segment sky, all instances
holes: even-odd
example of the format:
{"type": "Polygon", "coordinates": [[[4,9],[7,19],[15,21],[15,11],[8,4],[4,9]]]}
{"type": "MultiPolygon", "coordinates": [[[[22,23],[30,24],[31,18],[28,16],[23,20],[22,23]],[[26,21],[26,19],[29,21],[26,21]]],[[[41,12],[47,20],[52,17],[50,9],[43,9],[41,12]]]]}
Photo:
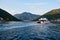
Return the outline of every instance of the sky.
{"type": "Polygon", "coordinates": [[[24,12],[29,12],[33,14],[42,15],[46,13],[51,10],[60,8],[60,0],[0,0],[0,8],[4,9],[5,10],[11,14],[14,15],[15,14],[19,14],[20,12],[20,14],[24,12]]]}

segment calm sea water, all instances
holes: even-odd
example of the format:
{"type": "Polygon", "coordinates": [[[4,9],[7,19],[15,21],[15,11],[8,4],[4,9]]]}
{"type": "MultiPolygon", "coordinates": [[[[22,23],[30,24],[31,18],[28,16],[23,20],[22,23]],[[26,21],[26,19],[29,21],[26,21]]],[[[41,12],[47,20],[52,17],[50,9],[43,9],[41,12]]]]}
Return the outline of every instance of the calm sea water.
{"type": "Polygon", "coordinates": [[[11,21],[13,22],[4,22],[0,23],[0,40],[60,40],[60,24],[56,24],[55,22],[55,24],[51,23],[47,24],[39,24],[35,22],[15,22],[11,21]]]}

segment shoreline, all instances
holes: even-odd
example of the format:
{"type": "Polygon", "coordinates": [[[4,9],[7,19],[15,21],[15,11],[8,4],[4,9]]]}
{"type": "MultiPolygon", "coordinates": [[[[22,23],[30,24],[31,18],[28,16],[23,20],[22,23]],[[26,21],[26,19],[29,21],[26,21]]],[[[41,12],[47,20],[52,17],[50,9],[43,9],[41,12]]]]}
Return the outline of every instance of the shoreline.
{"type": "Polygon", "coordinates": [[[56,23],[60,23],[60,21],[51,21],[49,22],[56,23]]]}

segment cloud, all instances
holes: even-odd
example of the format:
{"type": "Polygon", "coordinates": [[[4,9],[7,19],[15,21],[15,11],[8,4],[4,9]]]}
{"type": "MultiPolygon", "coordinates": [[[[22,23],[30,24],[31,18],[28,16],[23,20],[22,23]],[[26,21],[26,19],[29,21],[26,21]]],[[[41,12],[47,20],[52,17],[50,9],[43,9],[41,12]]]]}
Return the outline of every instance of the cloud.
{"type": "Polygon", "coordinates": [[[30,6],[28,7],[34,8],[42,6],[48,4],[46,3],[24,3],[25,6],[30,6]]]}
{"type": "Polygon", "coordinates": [[[24,12],[24,10],[20,9],[14,9],[2,8],[4,10],[13,15],[16,14],[24,12]]]}
{"type": "Polygon", "coordinates": [[[8,12],[13,15],[17,13],[21,13],[27,11],[27,12],[31,12],[31,13],[40,15],[41,13],[41,15],[45,13],[46,11],[42,10],[38,10],[36,9],[40,9],[40,7],[44,6],[48,3],[43,2],[37,3],[23,3],[20,5],[21,4],[17,5],[19,3],[15,4],[17,2],[11,3],[14,1],[9,2],[7,1],[3,1],[1,6],[4,6],[0,8],[2,8],[6,10],[8,12]],[[8,6],[7,7],[7,5],[8,5],[8,6]],[[17,8],[18,8],[18,9],[17,10],[17,8]]]}
{"type": "MultiPolygon", "coordinates": [[[[18,9],[17,10],[14,10],[14,9],[3,9],[6,10],[8,12],[13,15],[15,14],[18,14],[19,13],[19,14],[26,11],[22,9],[19,9],[19,10],[18,9]]],[[[32,14],[36,14],[36,15],[42,15],[50,10],[31,10],[31,11],[28,11],[28,12],[31,12],[32,14]]],[[[26,12],[27,12],[27,11],[26,12]]]]}
{"type": "MultiPolygon", "coordinates": [[[[26,10],[20,9],[15,10],[13,9],[3,9],[5,10],[11,14],[14,15],[14,14],[18,14],[19,12],[19,14],[23,12],[25,12],[25,11],[26,10]]],[[[50,10],[32,10],[30,11],[26,11],[26,12],[31,12],[33,14],[42,15],[50,10]]]]}
{"type": "Polygon", "coordinates": [[[31,12],[34,14],[41,15],[45,14],[45,13],[49,11],[47,10],[32,10],[31,12]]]}
{"type": "Polygon", "coordinates": [[[25,3],[25,5],[44,5],[46,3],[25,3]]]}
{"type": "Polygon", "coordinates": [[[13,15],[14,13],[15,15],[16,11],[11,9],[4,9],[4,10],[13,15]]]}
{"type": "Polygon", "coordinates": [[[10,10],[10,12],[9,10],[10,14],[15,15],[13,14],[18,14],[19,12],[19,14],[25,11],[23,10],[10,10]]]}

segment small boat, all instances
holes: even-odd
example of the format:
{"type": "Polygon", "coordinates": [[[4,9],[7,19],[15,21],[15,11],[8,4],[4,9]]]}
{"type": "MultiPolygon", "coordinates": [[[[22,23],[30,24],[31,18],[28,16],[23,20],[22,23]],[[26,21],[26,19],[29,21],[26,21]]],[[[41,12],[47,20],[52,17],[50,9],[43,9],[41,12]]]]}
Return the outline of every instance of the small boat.
{"type": "Polygon", "coordinates": [[[41,24],[43,23],[47,24],[51,22],[47,20],[49,19],[44,18],[40,18],[38,22],[37,20],[37,23],[41,23],[41,24]]]}

